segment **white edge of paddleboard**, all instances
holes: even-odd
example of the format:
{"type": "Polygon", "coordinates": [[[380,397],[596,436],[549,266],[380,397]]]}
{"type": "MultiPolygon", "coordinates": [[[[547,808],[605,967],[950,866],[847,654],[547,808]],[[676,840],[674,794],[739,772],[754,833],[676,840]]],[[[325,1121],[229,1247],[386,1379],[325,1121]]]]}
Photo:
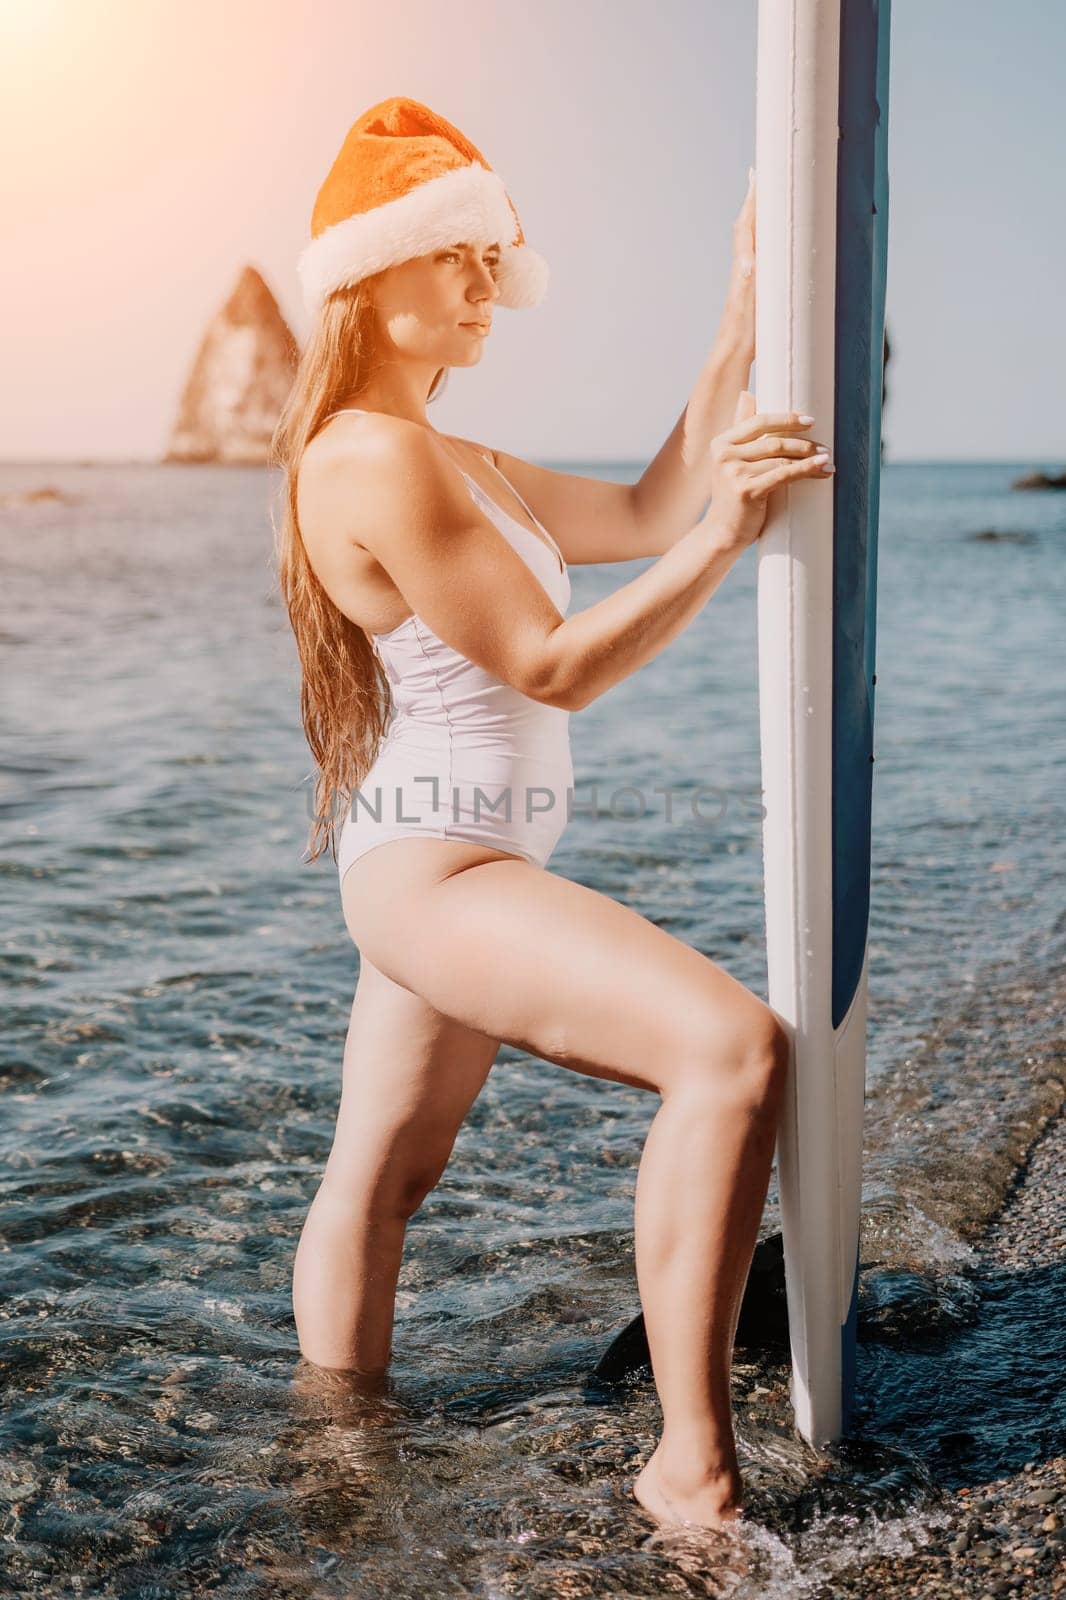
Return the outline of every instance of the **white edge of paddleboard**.
{"type": "MultiPolygon", "coordinates": [[[[831,1025],[832,891],[833,496],[831,479],[795,485],[778,493],[757,549],[757,611],[769,1003],[790,1027],[794,1047],[778,1136],[777,1159],[792,1357],[792,1400],[797,1428],[812,1445],[838,1438],[843,1420],[844,1332],[855,1292],[860,1206],[868,951],[851,1009],[836,1033],[831,1025]]],[[[760,413],[803,409],[817,418],[810,435],[831,444],[835,435],[834,390],[838,71],[841,15],[836,0],[759,0],[756,138],[758,270],[756,407],[760,413]]]]}

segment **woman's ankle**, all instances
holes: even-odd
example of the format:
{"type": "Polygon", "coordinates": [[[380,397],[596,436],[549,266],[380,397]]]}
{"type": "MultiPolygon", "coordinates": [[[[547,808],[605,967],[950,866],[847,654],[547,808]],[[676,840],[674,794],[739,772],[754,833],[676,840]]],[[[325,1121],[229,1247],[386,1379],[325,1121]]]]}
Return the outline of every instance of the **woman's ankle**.
{"type": "Polygon", "coordinates": [[[663,1437],[653,1455],[655,1469],[664,1484],[678,1494],[694,1494],[717,1487],[736,1489],[740,1482],[739,1465],[732,1440],[709,1444],[706,1440],[676,1440],[663,1437]]]}

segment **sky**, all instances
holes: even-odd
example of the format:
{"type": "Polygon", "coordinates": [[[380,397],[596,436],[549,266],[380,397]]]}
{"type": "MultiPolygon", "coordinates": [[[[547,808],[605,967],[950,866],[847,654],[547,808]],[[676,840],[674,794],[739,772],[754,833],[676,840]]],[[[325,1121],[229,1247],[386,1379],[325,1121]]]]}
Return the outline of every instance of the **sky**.
{"type": "MultiPolygon", "coordinates": [[[[552,282],[539,308],[500,311],[480,363],[452,372],[433,425],[539,461],[649,461],[673,427],[714,339],[728,283],[732,225],[754,163],[757,0],[305,0],[0,0],[0,205],[4,219],[0,459],[156,459],[163,451],[202,332],[248,262],[260,269],[300,341],[308,331],[295,272],[316,193],[353,121],[375,100],[402,93],[429,104],[467,133],[505,182],[529,242],[548,260],[552,282]]],[[[884,422],[885,460],[989,460],[1066,464],[1063,81],[1066,5],[1052,0],[894,0],[889,135],[890,222],[886,317],[892,348],[884,422]]]]}

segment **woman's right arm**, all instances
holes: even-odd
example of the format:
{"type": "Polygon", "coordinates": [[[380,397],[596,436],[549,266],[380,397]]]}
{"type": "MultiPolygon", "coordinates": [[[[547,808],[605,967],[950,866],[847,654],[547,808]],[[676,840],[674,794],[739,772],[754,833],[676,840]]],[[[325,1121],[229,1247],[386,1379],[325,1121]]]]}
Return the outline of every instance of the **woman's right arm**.
{"type": "Polygon", "coordinates": [[[558,682],[565,686],[567,707],[580,710],[661,653],[696,617],[736,561],[744,546],[735,540],[712,507],[701,521],[635,578],[591,606],[565,619],[545,643],[558,682]]]}
{"type": "Polygon", "coordinates": [[[566,621],[553,633],[550,645],[563,664],[561,676],[571,687],[569,705],[578,710],[660,653],[699,612],[745,548],[759,537],[768,513],[768,498],[775,488],[805,478],[824,478],[828,454],[801,434],[813,424],[801,422],[799,413],[755,414],[753,396],[746,389],[738,395],[733,424],[712,441],[711,505],[702,520],[633,581],[566,621]]]}
{"type": "MultiPolygon", "coordinates": [[[[534,574],[474,503],[459,474],[423,427],[404,419],[365,415],[360,423],[319,440],[313,492],[315,526],[371,551],[414,610],[444,642],[531,698],[571,710],[581,709],[659,654],[693,620],[753,537],[752,504],[737,501],[738,475],[722,476],[722,492],[700,523],[635,578],[587,609],[564,618],[534,574]]],[[[785,482],[800,469],[810,477],[809,460],[780,462],[780,477],[765,470],[780,440],[772,437],[762,441],[762,470],[750,478],[764,498],[769,477],[785,482]]]]}

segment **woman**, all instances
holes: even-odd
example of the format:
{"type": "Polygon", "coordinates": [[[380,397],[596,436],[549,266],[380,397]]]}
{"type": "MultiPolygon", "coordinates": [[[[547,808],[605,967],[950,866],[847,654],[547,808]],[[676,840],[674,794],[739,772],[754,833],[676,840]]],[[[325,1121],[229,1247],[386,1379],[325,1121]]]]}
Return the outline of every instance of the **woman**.
{"type": "Polygon", "coordinates": [[[442,1175],[458,1131],[504,1041],[574,1071],[645,1088],[662,1097],[639,1164],[635,1213],[637,1277],[665,1428],[632,1489],[657,1520],[717,1526],[740,1515],[741,1487],[731,1421],[729,1378],[736,1321],[768,1185],[790,1037],[775,1012],[711,960],[611,898],[543,869],[564,827],[571,783],[568,718],[661,653],[696,616],[764,522],[772,490],[831,471],[796,414],[757,416],[744,384],[754,353],[754,205],[751,187],[734,229],[735,259],[721,331],[684,415],[636,487],[548,471],[434,429],[425,412],[446,369],[480,362],[496,305],[535,305],[545,291],[546,265],[528,246],[502,183],[459,131],[420,103],[397,97],[371,108],[353,127],[319,195],[300,275],[316,319],[276,440],[289,485],[279,552],[281,579],[303,666],[302,718],[319,770],[311,859],[334,841],[338,799],[346,807],[337,855],[345,922],[360,954],[335,1141],[296,1254],[293,1295],[301,1352],[313,1364],[380,1376],[387,1369],[406,1222],[442,1175]],[[659,558],[631,582],[570,618],[567,564],[659,558]]]}

